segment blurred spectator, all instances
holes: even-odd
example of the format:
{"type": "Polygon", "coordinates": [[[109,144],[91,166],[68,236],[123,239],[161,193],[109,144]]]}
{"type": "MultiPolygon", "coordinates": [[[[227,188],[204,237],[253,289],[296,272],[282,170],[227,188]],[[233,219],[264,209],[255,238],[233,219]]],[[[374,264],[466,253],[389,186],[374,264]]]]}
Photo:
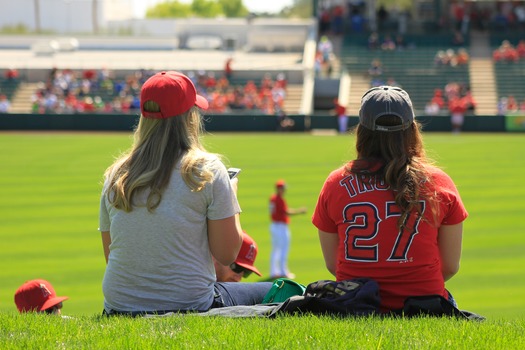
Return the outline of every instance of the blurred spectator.
{"type": "Polygon", "coordinates": [[[4,76],[6,80],[14,80],[19,78],[19,73],[17,69],[13,68],[10,68],[5,71],[4,76]]]}
{"type": "Polygon", "coordinates": [[[338,129],[339,133],[346,133],[348,129],[348,117],[346,109],[346,106],[339,102],[337,98],[333,100],[334,106],[334,110],[338,120],[338,129]]]}
{"type": "Polygon", "coordinates": [[[493,51],[493,60],[497,62],[499,61],[510,62],[516,62],[519,60],[519,56],[518,52],[510,42],[509,40],[503,40],[501,44],[497,49],[493,51]]]}
{"type": "Polygon", "coordinates": [[[465,65],[469,63],[470,57],[466,49],[465,48],[462,48],[458,49],[456,57],[457,63],[459,65],[465,65]]]}
{"type": "Polygon", "coordinates": [[[504,116],[507,112],[507,97],[501,97],[498,102],[497,107],[497,112],[498,116],[504,116]]]}
{"type": "Polygon", "coordinates": [[[513,95],[509,95],[507,98],[506,108],[506,112],[515,112],[519,110],[518,104],[516,99],[513,95]]]}
{"type": "Polygon", "coordinates": [[[225,63],[224,74],[227,79],[230,80],[233,72],[232,64],[233,60],[233,58],[229,57],[226,61],[225,63]]]}
{"type": "Polygon", "coordinates": [[[521,111],[525,111],[525,99],[524,99],[520,102],[519,109],[521,111]]]}
{"type": "Polygon", "coordinates": [[[358,9],[354,9],[351,14],[350,20],[352,33],[353,32],[358,33],[362,33],[364,29],[365,25],[365,19],[359,11],[358,9]]]}
{"type": "Polygon", "coordinates": [[[380,46],[379,37],[377,33],[375,32],[373,32],[369,35],[368,40],[368,47],[370,50],[374,50],[379,48],[380,46]]]}
{"type": "Polygon", "coordinates": [[[456,97],[460,97],[461,95],[462,90],[462,86],[459,82],[453,81],[448,83],[447,83],[444,88],[444,95],[446,99],[446,100],[450,100],[456,97]]]}
{"type": "Polygon", "coordinates": [[[403,87],[394,79],[396,78],[390,77],[389,77],[386,82],[386,85],[390,86],[401,87],[403,87]]]}
{"type": "Polygon", "coordinates": [[[375,58],[370,62],[370,66],[368,70],[368,74],[373,77],[380,76],[383,74],[383,68],[381,60],[377,58],[375,58]]]}
{"type": "Polygon", "coordinates": [[[395,42],[390,35],[385,35],[384,39],[381,44],[381,49],[385,51],[392,51],[396,49],[396,44],[395,42]]]}
{"type": "Polygon", "coordinates": [[[395,41],[395,45],[398,50],[402,50],[406,48],[407,45],[406,44],[404,36],[401,34],[397,34],[396,37],[395,41]]]}
{"type": "Polygon", "coordinates": [[[2,114],[9,113],[10,107],[10,102],[5,94],[0,94],[0,113],[2,114]]]}
{"type": "Polygon", "coordinates": [[[474,113],[476,109],[477,103],[473,96],[471,90],[467,88],[462,97],[463,102],[468,112],[474,113]]]}
{"type": "Polygon", "coordinates": [[[386,28],[386,23],[389,18],[389,14],[384,5],[381,4],[378,10],[377,11],[376,15],[378,23],[378,27],[380,31],[384,30],[385,26],[386,28]]]}
{"type": "Polygon", "coordinates": [[[319,31],[321,35],[323,35],[328,34],[331,28],[331,17],[330,10],[327,6],[320,11],[319,26],[319,31]]]}
{"type": "Polygon", "coordinates": [[[371,78],[371,79],[370,83],[372,87],[383,85],[384,85],[384,79],[382,78],[383,72],[383,66],[381,60],[377,58],[376,58],[371,61],[370,66],[368,70],[368,74],[371,78]]]}
{"type": "Polygon", "coordinates": [[[520,39],[522,40],[519,40],[517,47],[516,45],[516,50],[520,59],[521,59],[525,58],[525,41],[524,39],[520,39]]]}
{"type": "Polygon", "coordinates": [[[333,45],[331,41],[328,36],[324,35],[320,39],[318,43],[317,50],[318,54],[316,56],[316,71],[321,74],[325,76],[329,76],[332,71],[333,49],[333,45]]]}
{"type": "Polygon", "coordinates": [[[525,6],[523,2],[516,2],[516,3],[513,10],[515,16],[518,29],[522,30],[525,29],[525,6]]]}
{"type": "Polygon", "coordinates": [[[445,102],[443,98],[443,93],[442,89],[437,88],[434,90],[434,94],[431,99],[427,103],[425,106],[425,114],[430,115],[438,115],[444,107],[445,106],[445,102]]]}
{"type": "Polygon", "coordinates": [[[331,56],[333,53],[333,45],[331,41],[328,37],[328,36],[325,35],[320,38],[318,45],[318,50],[322,53],[322,57],[324,62],[328,62],[331,58],[331,56]]]}
{"type": "Polygon", "coordinates": [[[335,5],[333,9],[332,10],[332,23],[331,27],[332,29],[332,33],[335,35],[339,35],[343,34],[344,28],[344,10],[342,5],[335,5]]]}
{"type": "Polygon", "coordinates": [[[445,106],[445,102],[443,98],[443,90],[438,88],[434,90],[434,94],[431,99],[430,102],[436,104],[440,109],[444,107],[445,106]]]}
{"type": "Polygon", "coordinates": [[[448,105],[449,111],[451,115],[451,119],[452,131],[454,133],[458,133],[461,131],[464,121],[465,114],[467,110],[467,106],[462,98],[455,96],[449,100],[448,105]]]}
{"type": "Polygon", "coordinates": [[[508,19],[501,11],[496,11],[498,12],[495,12],[491,19],[491,22],[493,29],[497,30],[506,31],[508,28],[509,24],[508,19]]]}
{"type": "Polygon", "coordinates": [[[425,106],[425,114],[428,115],[437,115],[440,113],[441,109],[437,104],[431,101],[429,101],[425,106]]]}

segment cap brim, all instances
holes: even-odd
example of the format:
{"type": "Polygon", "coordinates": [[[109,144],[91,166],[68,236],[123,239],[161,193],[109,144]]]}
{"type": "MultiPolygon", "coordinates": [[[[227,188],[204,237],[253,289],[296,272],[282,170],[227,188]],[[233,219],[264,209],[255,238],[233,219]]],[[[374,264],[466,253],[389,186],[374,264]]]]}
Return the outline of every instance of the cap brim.
{"type": "Polygon", "coordinates": [[[244,263],[242,263],[236,262],[236,264],[255,273],[260,276],[262,276],[262,275],[259,271],[255,266],[244,263]]]}
{"type": "Polygon", "coordinates": [[[45,302],[42,306],[40,310],[41,311],[48,309],[56,305],[65,300],[69,299],[69,297],[65,296],[63,297],[59,297],[51,298],[45,302]]]}
{"type": "Polygon", "coordinates": [[[200,95],[196,95],[196,100],[195,105],[201,109],[206,110],[208,109],[209,105],[207,99],[200,95]]]}

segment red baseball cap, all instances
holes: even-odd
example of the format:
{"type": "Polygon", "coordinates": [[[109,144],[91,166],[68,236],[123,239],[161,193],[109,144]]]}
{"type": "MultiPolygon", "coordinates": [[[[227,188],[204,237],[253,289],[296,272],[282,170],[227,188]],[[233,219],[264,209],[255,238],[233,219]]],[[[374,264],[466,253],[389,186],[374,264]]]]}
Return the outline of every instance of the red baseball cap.
{"type": "Polygon", "coordinates": [[[16,305],[20,313],[36,311],[43,311],[52,307],[60,303],[65,300],[70,299],[66,296],[58,297],[52,285],[48,281],[41,279],[34,279],[26,282],[16,290],[14,298],[16,305]]]}
{"type": "Polygon", "coordinates": [[[275,187],[286,187],[286,184],[284,180],[281,179],[277,181],[275,185],[277,186],[275,187]]]}
{"type": "Polygon", "coordinates": [[[197,94],[194,84],[187,76],[181,73],[173,71],[162,71],[149,78],[142,86],[140,98],[142,116],[146,118],[159,119],[165,119],[186,113],[193,105],[205,110],[208,108],[208,102],[204,97],[197,94]],[[149,112],[144,110],[144,103],[147,101],[154,101],[160,106],[160,112],[149,112]]]}
{"type": "Polygon", "coordinates": [[[241,248],[235,261],[236,264],[256,273],[257,275],[262,276],[258,269],[254,266],[254,262],[257,256],[258,248],[255,242],[249,235],[244,232],[243,235],[243,240],[241,248]]]}

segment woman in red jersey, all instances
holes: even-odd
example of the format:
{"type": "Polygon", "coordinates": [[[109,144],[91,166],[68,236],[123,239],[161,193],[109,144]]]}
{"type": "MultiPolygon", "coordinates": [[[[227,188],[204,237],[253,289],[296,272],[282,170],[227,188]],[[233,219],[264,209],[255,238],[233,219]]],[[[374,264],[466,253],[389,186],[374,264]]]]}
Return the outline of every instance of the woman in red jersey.
{"type": "Polygon", "coordinates": [[[373,278],[380,286],[381,312],[395,311],[403,308],[405,300],[412,296],[440,295],[448,299],[455,305],[455,301],[445,287],[445,282],[458,272],[461,253],[462,235],[462,223],[468,215],[453,181],[446,173],[435,166],[426,158],[419,124],[416,120],[409,95],[399,87],[382,86],[369,89],[362,98],[359,123],[356,129],[356,159],[331,172],[322,187],[312,221],[318,229],[321,246],[327,268],[339,281],[357,278],[373,278]]]}

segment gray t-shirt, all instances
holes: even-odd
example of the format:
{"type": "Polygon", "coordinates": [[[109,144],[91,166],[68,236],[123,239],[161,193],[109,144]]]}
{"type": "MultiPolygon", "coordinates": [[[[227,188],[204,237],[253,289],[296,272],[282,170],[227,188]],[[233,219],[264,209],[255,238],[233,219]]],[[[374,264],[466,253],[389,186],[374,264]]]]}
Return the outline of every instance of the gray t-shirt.
{"type": "Polygon", "coordinates": [[[207,236],[207,219],[218,220],[233,216],[241,211],[230,182],[226,168],[220,160],[214,156],[210,160],[211,168],[215,175],[212,182],[207,184],[200,192],[191,192],[181,177],[179,164],[173,172],[168,186],[163,194],[161,204],[151,213],[144,207],[136,207],[128,213],[112,207],[105,196],[101,196],[99,231],[110,231],[111,239],[109,259],[103,281],[104,306],[119,311],[194,310],[207,310],[212,305],[214,292],[213,287],[216,278],[207,236]]]}

